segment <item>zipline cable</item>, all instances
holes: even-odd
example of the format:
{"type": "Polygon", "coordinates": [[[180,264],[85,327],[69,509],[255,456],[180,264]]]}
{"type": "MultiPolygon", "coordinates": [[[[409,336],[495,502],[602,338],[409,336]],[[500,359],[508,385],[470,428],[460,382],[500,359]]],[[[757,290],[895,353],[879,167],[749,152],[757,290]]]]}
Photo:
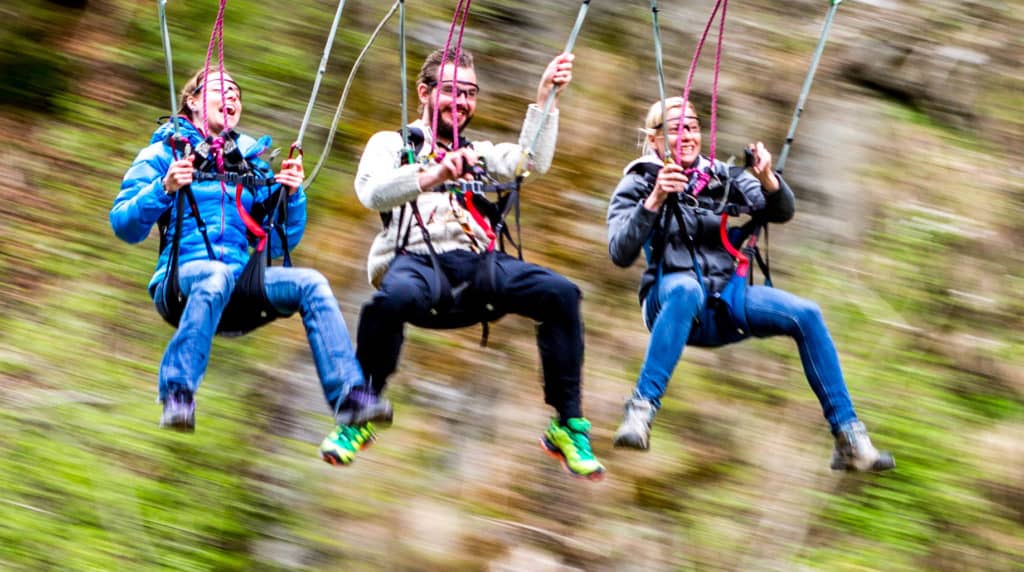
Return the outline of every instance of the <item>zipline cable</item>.
{"type": "Polygon", "coordinates": [[[351,68],[333,117],[331,123],[331,128],[326,139],[320,158],[310,174],[306,179],[304,187],[308,193],[316,179],[330,151],[338,128],[338,124],[346,103],[349,92],[357,72],[361,65],[364,58],[374,43],[380,32],[396,11],[400,4],[404,4],[402,0],[397,0],[379,23],[356,59],[351,68]]]}
{"type": "Polygon", "coordinates": [[[830,7],[813,57],[805,79],[783,147],[776,165],[776,171],[782,173],[792,145],[799,120],[802,114],[804,105],[808,95],[832,25],[835,15],[842,0],[830,0],[830,7]]]}
{"type": "MultiPolygon", "coordinates": [[[[548,118],[557,95],[558,86],[552,86],[544,105],[540,122],[527,147],[523,149],[522,155],[516,170],[516,176],[524,178],[529,176],[535,147],[548,118]]],[[[573,49],[589,8],[590,0],[583,0],[579,9],[575,23],[562,53],[571,53],[573,49]]]]}
{"type": "Polygon", "coordinates": [[[296,149],[301,157],[303,152],[302,143],[311,115],[319,89],[321,81],[326,71],[326,66],[334,41],[346,0],[339,0],[330,31],[324,47],[323,53],[319,64],[311,95],[306,108],[304,116],[295,141],[291,146],[289,153],[289,158],[291,158],[296,149]]]}
{"type": "Polygon", "coordinates": [[[651,0],[652,23],[658,86],[661,109],[662,125],[661,124],[664,141],[666,142],[663,160],[667,164],[673,162],[671,147],[666,143],[669,141],[666,117],[666,94],[663,63],[662,45],[659,26],[657,0],[651,0]]]}

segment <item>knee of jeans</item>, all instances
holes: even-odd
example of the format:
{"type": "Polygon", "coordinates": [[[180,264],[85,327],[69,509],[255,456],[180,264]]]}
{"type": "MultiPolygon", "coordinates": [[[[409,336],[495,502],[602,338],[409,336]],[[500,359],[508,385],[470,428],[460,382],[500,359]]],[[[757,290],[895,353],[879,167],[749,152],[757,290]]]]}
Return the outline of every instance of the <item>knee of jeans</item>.
{"type": "Polygon", "coordinates": [[[664,294],[666,303],[674,301],[691,301],[695,303],[700,301],[703,295],[703,291],[700,284],[694,279],[687,277],[674,280],[667,285],[667,289],[664,294]]]}
{"type": "Polygon", "coordinates": [[[327,278],[318,271],[313,269],[303,269],[301,277],[303,288],[307,298],[319,296],[324,296],[333,298],[333,293],[327,278]]]}
{"type": "Polygon", "coordinates": [[[422,305],[429,305],[429,301],[422,301],[427,299],[427,294],[419,291],[412,286],[391,287],[388,291],[380,291],[376,293],[367,305],[372,312],[379,316],[394,318],[406,318],[422,305]]]}
{"type": "Polygon", "coordinates": [[[201,295],[229,297],[234,288],[235,282],[235,278],[231,269],[228,265],[219,262],[215,263],[211,263],[209,273],[201,280],[195,282],[192,286],[189,295],[201,295]]]}
{"type": "Polygon", "coordinates": [[[579,308],[580,302],[582,297],[582,293],[576,285],[564,277],[560,276],[556,276],[550,283],[548,287],[544,292],[544,301],[551,309],[555,310],[559,309],[564,310],[573,311],[579,308]]]}
{"type": "Polygon", "coordinates": [[[805,325],[824,323],[824,318],[819,305],[812,301],[801,299],[794,309],[794,315],[798,323],[805,325]]]}

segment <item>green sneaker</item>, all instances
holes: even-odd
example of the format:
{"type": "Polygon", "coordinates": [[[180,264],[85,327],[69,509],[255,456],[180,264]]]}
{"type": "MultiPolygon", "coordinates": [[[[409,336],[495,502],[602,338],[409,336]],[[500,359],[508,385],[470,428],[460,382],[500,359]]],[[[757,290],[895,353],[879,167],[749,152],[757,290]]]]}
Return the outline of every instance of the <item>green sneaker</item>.
{"type": "Polygon", "coordinates": [[[573,475],[592,480],[599,480],[603,478],[605,469],[592,453],[589,437],[591,424],[586,418],[570,418],[565,425],[560,424],[558,420],[553,418],[540,443],[548,454],[560,460],[565,468],[573,475]]]}
{"type": "Polygon", "coordinates": [[[372,444],[376,437],[372,423],[368,423],[361,425],[338,425],[322,442],[320,448],[321,459],[332,465],[347,465],[354,461],[356,453],[372,444]]]}

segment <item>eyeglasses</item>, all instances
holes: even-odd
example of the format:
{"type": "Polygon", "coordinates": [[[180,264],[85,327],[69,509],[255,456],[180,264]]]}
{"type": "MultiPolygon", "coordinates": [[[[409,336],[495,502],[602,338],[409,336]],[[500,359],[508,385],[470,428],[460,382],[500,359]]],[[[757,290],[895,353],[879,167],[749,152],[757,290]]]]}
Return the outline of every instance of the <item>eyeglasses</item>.
{"type": "MultiPolygon", "coordinates": [[[[456,99],[460,96],[464,95],[469,99],[475,99],[478,95],[480,91],[478,85],[471,82],[467,82],[459,81],[457,88],[451,81],[440,84],[439,88],[441,93],[446,96],[456,99]]],[[[438,81],[431,81],[426,84],[431,88],[438,87],[438,81]]]]}
{"type": "Polygon", "coordinates": [[[206,83],[201,83],[196,86],[192,92],[192,95],[196,95],[205,89],[211,93],[227,95],[229,93],[234,93],[237,99],[241,99],[241,90],[237,83],[231,80],[226,80],[216,79],[206,83]]]}
{"type": "MultiPolygon", "coordinates": [[[[696,117],[690,116],[686,116],[687,121],[682,126],[682,131],[687,134],[700,134],[700,124],[696,117]]],[[[667,131],[674,134],[678,132],[680,123],[678,120],[670,120],[667,126],[667,131]]],[[[652,129],[660,131],[665,123],[660,123],[655,126],[652,129]]]]}

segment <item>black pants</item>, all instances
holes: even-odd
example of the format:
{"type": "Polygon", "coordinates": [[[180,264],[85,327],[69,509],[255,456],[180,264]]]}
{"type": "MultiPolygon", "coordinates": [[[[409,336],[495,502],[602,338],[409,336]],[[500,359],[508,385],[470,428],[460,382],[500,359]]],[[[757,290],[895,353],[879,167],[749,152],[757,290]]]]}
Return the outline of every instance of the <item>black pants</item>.
{"type": "Polygon", "coordinates": [[[580,392],[583,351],[583,330],[580,309],[581,292],[573,283],[555,272],[502,253],[495,254],[495,293],[480,292],[473,284],[484,257],[466,250],[457,250],[440,254],[438,258],[447,279],[458,294],[452,303],[437,315],[431,313],[433,299],[430,285],[434,283],[434,269],[428,256],[411,254],[399,255],[392,261],[379,290],[361,310],[357,339],[357,358],[367,378],[378,393],[383,390],[388,377],[395,371],[404,339],[405,323],[432,329],[463,327],[479,323],[485,318],[495,319],[508,313],[525,316],[537,321],[537,341],[543,370],[545,401],[556,409],[562,419],[582,416],[580,392]],[[493,304],[493,310],[486,310],[486,304],[493,304]],[[469,284],[460,290],[459,285],[469,284]]]}

